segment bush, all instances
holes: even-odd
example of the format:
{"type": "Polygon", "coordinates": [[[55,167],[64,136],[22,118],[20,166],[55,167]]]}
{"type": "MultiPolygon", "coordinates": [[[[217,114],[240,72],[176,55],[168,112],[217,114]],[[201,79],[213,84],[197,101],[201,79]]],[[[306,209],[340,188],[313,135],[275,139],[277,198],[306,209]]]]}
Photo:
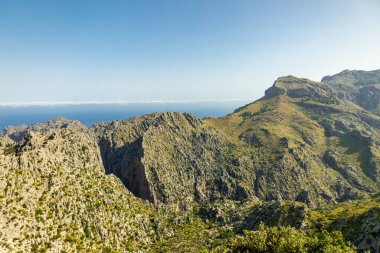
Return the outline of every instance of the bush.
{"type": "Polygon", "coordinates": [[[357,251],[349,244],[345,242],[343,235],[339,232],[335,232],[329,233],[325,231],[309,236],[304,232],[291,227],[265,227],[264,225],[260,225],[259,231],[245,231],[243,235],[239,236],[233,237],[228,244],[217,248],[212,252],[236,253],[234,252],[255,253],[325,253],[353,253],[357,251]]]}

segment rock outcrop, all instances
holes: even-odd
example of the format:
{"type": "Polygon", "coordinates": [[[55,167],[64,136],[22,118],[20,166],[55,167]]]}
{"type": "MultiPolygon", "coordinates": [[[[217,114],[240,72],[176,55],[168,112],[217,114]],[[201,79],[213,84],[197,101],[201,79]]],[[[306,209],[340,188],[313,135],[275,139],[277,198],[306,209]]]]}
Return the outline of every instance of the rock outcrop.
{"type": "Polygon", "coordinates": [[[326,98],[331,96],[332,92],[329,87],[313,81],[306,79],[302,78],[297,78],[293,76],[287,76],[285,77],[281,77],[276,80],[272,87],[271,87],[265,91],[265,97],[272,97],[280,95],[286,95],[290,97],[300,98],[305,97],[326,98]]]}

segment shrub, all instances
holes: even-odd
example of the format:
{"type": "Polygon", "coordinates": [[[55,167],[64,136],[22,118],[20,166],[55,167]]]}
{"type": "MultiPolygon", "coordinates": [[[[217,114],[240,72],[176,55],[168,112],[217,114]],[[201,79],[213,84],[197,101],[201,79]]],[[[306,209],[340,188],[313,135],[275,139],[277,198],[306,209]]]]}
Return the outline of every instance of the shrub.
{"type": "Polygon", "coordinates": [[[325,231],[309,236],[304,232],[291,227],[265,227],[264,225],[260,225],[259,231],[245,231],[243,235],[233,237],[228,244],[217,248],[212,252],[236,253],[234,252],[259,253],[316,253],[353,253],[357,251],[349,244],[345,242],[344,238],[341,232],[336,232],[329,233],[325,231]]]}

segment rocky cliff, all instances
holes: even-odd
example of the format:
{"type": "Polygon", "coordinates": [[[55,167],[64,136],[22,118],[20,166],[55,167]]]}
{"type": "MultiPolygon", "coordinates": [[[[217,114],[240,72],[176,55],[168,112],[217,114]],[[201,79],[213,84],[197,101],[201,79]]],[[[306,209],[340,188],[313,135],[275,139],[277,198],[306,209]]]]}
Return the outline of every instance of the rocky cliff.
{"type": "Polygon", "coordinates": [[[213,201],[214,199],[223,198],[243,199],[250,196],[243,184],[248,181],[249,171],[243,178],[244,167],[239,166],[239,157],[228,152],[234,145],[224,135],[209,127],[193,115],[186,113],[157,113],[124,121],[105,123],[93,126],[91,130],[95,132],[97,136],[105,167],[107,173],[113,173],[122,179],[128,189],[138,197],[149,200],[157,205],[162,204],[170,205],[176,209],[183,210],[191,208],[194,202],[200,203],[213,201]]]}

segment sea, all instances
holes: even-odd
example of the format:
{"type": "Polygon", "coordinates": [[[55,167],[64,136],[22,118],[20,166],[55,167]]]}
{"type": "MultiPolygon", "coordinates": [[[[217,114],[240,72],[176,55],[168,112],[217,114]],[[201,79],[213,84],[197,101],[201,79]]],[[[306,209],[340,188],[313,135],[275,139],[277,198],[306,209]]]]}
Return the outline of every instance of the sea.
{"type": "Polygon", "coordinates": [[[133,117],[156,112],[189,112],[201,118],[208,117],[221,117],[233,112],[237,108],[246,104],[250,101],[236,100],[230,101],[177,101],[165,102],[160,101],[156,102],[114,103],[90,103],[55,104],[53,103],[49,104],[45,103],[37,104],[0,104],[0,134],[6,126],[29,125],[53,119],[60,116],[73,120],[78,120],[85,125],[90,126],[97,123],[115,120],[124,120],[133,117]]]}

